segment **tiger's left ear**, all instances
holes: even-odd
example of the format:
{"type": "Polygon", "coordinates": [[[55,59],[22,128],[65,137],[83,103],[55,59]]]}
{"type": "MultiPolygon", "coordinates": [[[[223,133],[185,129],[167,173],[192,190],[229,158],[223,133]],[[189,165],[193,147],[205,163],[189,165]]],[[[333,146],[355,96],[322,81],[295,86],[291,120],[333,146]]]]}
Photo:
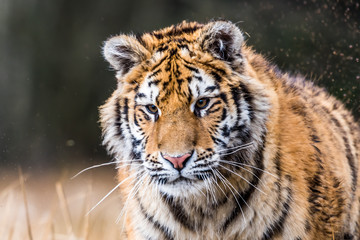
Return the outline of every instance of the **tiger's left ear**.
{"type": "Polygon", "coordinates": [[[211,22],[204,26],[199,41],[203,50],[208,52],[215,57],[228,62],[234,66],[241,65],[242,61],[241,49],[244,39],[242,34],[239,28],[232,23],[227,21],[214,21],[216,22],[211,22]]]}

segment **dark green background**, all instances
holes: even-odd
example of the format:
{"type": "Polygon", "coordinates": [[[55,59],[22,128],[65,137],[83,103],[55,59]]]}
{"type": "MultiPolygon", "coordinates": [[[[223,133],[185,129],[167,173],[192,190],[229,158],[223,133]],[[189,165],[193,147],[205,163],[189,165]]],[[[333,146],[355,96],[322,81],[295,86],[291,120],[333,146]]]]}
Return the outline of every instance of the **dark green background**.
{"type": "Polygon", "coordinates": [[[245,32],[247,42],[283,70],[293,73],[300,73],[314,80],[344,102],[358,118],[360,114],[360,52],[359,48],[360,38],[360,7],[357,1],[303,1],[290,0],[256,1],[252,0],[242,1],[229,0],[217,1],[175,0],[171,1],[159,0],[135,0],[131,1],[119,0],[100,1],[90,0],[0,0],[0,166],[14,168],[20,164],[27,168],[34,168],[62,167],[72,163],[83,163],[109,160],[105,153],[101,144],[97,107],[102,104],[115,88],[116,82],[114,76],[100,54],[103,41],[112,35],[131,32],[136,33],[157,29],[186,20],[195,20],[203,22],[219,17],[232,20],[245,32]]]}

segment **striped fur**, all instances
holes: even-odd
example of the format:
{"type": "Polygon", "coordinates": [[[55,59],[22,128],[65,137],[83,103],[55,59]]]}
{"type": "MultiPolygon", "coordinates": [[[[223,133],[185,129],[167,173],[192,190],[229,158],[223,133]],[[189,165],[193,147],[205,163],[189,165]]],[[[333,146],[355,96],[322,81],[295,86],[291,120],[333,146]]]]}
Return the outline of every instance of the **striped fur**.
{"type": "Polygon", "coordinates": [[[236,26],[227,21],[215,21],[204,25],[193,22],[186,22],[157,31],[136,36],[120,35],[109,39],[104,46],[104,56],[117,73],[118,87],[100,110],[104,141],[108,152],[117,158],[120,187],[126,204],[125,225],[129,239],[285,239],[360,239],[360,202],[359,171],[360,131],[359,126],[341,104],[322,89],[299,77],[290,76],[281,72],[244,44],[242,34],[236,26]],[[163,157],[166,155],[176,157],[187,153],[191,154],[180,172],[163,157]]]}

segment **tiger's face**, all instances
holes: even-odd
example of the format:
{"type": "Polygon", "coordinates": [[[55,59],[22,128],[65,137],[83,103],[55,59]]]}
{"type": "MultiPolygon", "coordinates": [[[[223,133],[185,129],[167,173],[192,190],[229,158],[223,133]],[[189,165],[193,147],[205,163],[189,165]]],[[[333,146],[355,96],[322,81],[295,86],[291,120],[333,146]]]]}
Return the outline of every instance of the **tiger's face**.
{"type": "MultiPolygon", "coordinates": [[[[216,22],[205,26],[189,22],[185,36],[174,27],[158,32],[143,35],[137,39],[127,36],[117,36],[107,41],[104,47],[104,55],[117,72],[118,88],[101,110],[101,119],[104,132],[104,142],[118,160],[120,171],[133,171],[147,179],[162,192],[172,196],[182,196],[186,193],[198,194],[209,184],[222,174],[224,166],[229,164],[229,158],[233,153],[246,148],[247,152],[237,156],[243,158],[251,154],[251,148],[255,134],[251,134],[251,122],[254,110],[249,98],[249,89],[243,81],[249,81],[247,77],[242,75],[241,70],[244,66],[244,60],[241,55],[242,37],[241,32],[231,24],[224,22],[216,22]]],[[[184,25],[180,27],[184,32],[184,25]]]]}
{"type": "Polygon", "coordinates": [[[156,69],[146,75],[133,99],[133,116],[130,126],[139,145],[136,149],[136,154],[141,160],[146,171],[156,183],[161,185],[161,191],[170,192],[188,191],[189,187],[196,185],[202,185],[204,180],[213,175],[219,164],[221,150],[229,145],[231,129],[235,126],[236,110],[227,103],[228,98],[214,78],[204,70],[191,65],[183,60],[187,56],[182,56],[180,50],[176,60],[170,58],[164,62],[156,69]],[[176,68],[180,75],[176,77],[172,71],[166,71],[167,67],[172,69],[176,68]]]}

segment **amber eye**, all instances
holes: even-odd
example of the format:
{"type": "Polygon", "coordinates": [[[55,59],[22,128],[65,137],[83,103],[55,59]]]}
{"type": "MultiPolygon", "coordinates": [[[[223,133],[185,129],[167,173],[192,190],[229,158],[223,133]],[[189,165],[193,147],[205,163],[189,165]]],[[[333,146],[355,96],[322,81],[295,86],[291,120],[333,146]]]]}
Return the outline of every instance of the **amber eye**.
{"type": "Polygon", "coordinates": [[[207,98],[203,98],[198,100],[197,101],[195,105],[195,107],[199,109],[203,109],[206,108],[209,102],[209,99],[207,98]]]}
{"type": "Polygon", "coordinates": [[[151,105],[147,105],[145,106],[148,112],[152,114],[156,114],[158,112],[158,108],[153,104],[149,104],[151,105]]]}

